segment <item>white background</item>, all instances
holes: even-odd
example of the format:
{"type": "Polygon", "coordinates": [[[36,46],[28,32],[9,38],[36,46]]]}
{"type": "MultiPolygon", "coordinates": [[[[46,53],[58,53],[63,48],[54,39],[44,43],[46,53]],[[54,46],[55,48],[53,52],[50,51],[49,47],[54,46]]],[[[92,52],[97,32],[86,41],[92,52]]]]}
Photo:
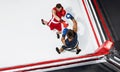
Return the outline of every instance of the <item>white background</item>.
{"type": "MultiPolygon", "coordinates": [[[[0,0],[0,68],[18,65],[33,63],[45,61],[50,60],[65,58],[79,56],[91,53],[93,52],[97,49],[97,45],[92,31],[86,14],[84,7],[82,3],[82,0],[40,0],[0,0]],[[66,10],[66,11],[71,13],[74,16],[78,23],[78,28],[79,28],[78,32],[79,40],[79,46],[82,50],[77,56],[75,52],[71,52],[65,51],[61,54],[59,56],[55,50],[56,47],[61,47],[62,44],[60,39],[57,39],[55,31],[51,31],[48,27],[41,24],[40,19],[42,19],[42,18],[48,21],[51,19],[51,12],[52,8],[57,4],[55,3],[61,3],[66,10]]],[[[64,18],[70,25],[69,26],[70,29],[72,25],[71,21],[64,18]]]]}

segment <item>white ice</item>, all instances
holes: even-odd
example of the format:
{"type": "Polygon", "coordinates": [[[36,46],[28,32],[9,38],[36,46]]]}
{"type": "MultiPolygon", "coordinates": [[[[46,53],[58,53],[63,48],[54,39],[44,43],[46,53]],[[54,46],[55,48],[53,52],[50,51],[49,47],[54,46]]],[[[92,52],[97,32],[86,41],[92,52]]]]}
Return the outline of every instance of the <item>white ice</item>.
{"type": "MultiPolygon", "coordinates": [[[[57,59],[66,58],[84,55],[87,54],[94,52],[98,47],[95,40],[94,36],[87,17],[82,1],[83,0],[0,0],[0,68],[13,66],[20,65],[28,64],[33,63],[45,61],[57,59]],[[48,27],[41,24],[40,19],[42,18],[49,21],[51,18],[51,10],[56,4],[57,3],[61,3],[66,10],[66,11],[71,13],[74,16],[78,23],[78,28],[79,28],[78,32],[79,40],[79,46],[82,50],[77,56],[75,52],[64,51],[62,54],[58,54],[55,50],[56,47],[61,47],[62,44],[60,39],[57,39],[55,31],[51,31],[48,27]]],[[[64,18],[70,25],[69,28],[71,28],[72,24],[72,22],[71,21],[64,18]]]]}

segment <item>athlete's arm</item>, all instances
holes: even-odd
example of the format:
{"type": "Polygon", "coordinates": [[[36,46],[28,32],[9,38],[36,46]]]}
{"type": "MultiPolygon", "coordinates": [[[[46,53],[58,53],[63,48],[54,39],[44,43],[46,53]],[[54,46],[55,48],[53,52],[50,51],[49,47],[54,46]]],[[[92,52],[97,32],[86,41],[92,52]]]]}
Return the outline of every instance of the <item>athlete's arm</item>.
{"type": "Polygon", "coordinates": [[[66,47],[65,38],[65,37],[62,37],[61,40],[64,46],[65,45],[66,47]]]}
{"type": "Polygon", "coordinates": [[[78,27],[77,29],[77,23],[75,19],[71,19],[73,23],[73,28],[74,32],[77,32],[78,27]]]}
{"type": "Polygon", "coordinates": [[[66,11],[63,9],[61,13],[63,17],[66,15],[66,11]]]}
{"type": "Polygon", "coordinates": [[[56,11],[54,10],[52,10],[52,14],[55,18],[56,20],[60,21],[61,19],[56,15],[56,11]]]}
{"type": "Polygon", "coordinates": [[[77,23],[73,16],[69,13],[67,13],[66,16],[67,19],[71,19],[71,20],[73,23],[73,31],[76,32],[77,32],[77,23]]]}

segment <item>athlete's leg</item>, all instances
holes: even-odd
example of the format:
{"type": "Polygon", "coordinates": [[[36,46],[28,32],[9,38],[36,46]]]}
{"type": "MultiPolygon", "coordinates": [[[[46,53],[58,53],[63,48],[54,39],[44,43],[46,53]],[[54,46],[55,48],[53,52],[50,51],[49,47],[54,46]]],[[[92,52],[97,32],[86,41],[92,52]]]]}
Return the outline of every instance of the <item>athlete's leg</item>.
{"type": "Polygon", "coordinates": [[[57,47],[56,46],[56,50],[59,54],[64,51],[65,47],[66,48],[68,47],[63,45],[60,49],[57,47]]]}
{"type": "Polygon", "coordinates": [[[56,49],[56,50],[59,54],[65,50],[61,47],[60,50],[57,46],[56,49]]]}
{"type": "Polygon", "coordinates": [[[60,37],[61,31],[57,31],[56,33],[57,35],[58,40],[60,37]]]}
{"type": "Polygon", "coordinates": [[[57,33],[57,37],[59,40],[62,29],[61,23],[60,23],[56,25],[55,28],[57,30],[56,35],[57,33]]]}
{"type": "Polygon", "coordinates": [[[77,50],[76,54],[80,54],[79,53],[81,50],[77,44],[76,48],[77,50]]]}
{"type": "Polygon", "coordinates": [[[44,25],[48,25],[48,22],[43,19],[41,19],[42,24],[44,25]]]}

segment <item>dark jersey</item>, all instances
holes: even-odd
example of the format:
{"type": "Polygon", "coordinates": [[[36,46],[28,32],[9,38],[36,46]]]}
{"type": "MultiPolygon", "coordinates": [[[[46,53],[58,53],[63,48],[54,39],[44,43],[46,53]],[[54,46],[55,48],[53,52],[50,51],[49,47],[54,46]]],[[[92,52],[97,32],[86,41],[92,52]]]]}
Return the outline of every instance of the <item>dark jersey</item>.
{"type": "MultiPolygon", "coordinates": [[[[66,45],[68,48],[75,47],[78,42],[78,37],[76,32],[74,32],[74,36],[73,38],[72,41],[69,41],[68,38],[65,39],[65,43],[66,43],[66,45]]],[[[66,37],[67,31],[66,34],[65,33],[64,34],[62,34],[62,37],[66,37]]],[[[68,30],[67,30],[68,31],[68,30]]]]}

